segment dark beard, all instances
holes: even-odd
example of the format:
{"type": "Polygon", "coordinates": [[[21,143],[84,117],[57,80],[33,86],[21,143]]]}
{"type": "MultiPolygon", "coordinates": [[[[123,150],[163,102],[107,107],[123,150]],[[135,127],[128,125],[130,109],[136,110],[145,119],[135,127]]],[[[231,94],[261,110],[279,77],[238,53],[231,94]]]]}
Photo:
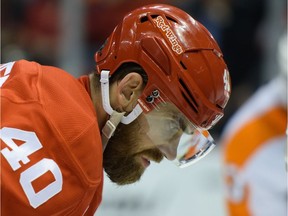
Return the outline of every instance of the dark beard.
{"type": "Polygon", "coordinates": [[[163,158],[163,156],[159,149],[152,145],[145,145],[149,140],[146,134],[142,131],[140,126],[137,120],[127,125],[120,124],[117,128],[114,135],[112,136],[107,145],[103,155],[103,166],[106,173],[111,181],[119,185],[124,185],[134,183],[139,181],[145,170],[145,168],[142,164],[141,159],[141,155],[144,155],[150,159],[156,162],[160,162],[163,158]]]}

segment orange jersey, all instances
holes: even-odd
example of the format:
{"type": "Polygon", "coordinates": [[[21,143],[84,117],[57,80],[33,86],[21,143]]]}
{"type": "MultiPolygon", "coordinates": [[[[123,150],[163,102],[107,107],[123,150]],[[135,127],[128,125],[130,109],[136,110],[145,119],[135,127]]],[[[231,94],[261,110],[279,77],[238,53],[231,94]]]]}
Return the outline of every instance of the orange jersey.
{"type": "Polygon", "coordinates": [[[262,216],[269,215],[285,216],[287,211],[286,207],[287,201],[286,195],[287,191],[287,175],[285,167],[285,149],[287,142],[287,137],[285,133],[287,126],[287,118],[286,95],[285,97],[286,87],[285,80],[276,79],[259,89],[237,112],[228,123],[223,135],[225,175],[226,198],[229,216],[262,216]]]}
{"type": "Polygon", "coordinates": [[[50,215],[93,215],[100,203],[103,185],[102,148],[100,133],[97,122],[96,113],[89,95],[89,90],[83,85],[83,80],[88,81],[88,77],[84,78],[81,82],[62,70],[54,67],[40,65],[34,62],[22,60],[1,65],[0,69],[1,105],[1,204],[1,215],[5,216],[18,215],[50,215]]]}

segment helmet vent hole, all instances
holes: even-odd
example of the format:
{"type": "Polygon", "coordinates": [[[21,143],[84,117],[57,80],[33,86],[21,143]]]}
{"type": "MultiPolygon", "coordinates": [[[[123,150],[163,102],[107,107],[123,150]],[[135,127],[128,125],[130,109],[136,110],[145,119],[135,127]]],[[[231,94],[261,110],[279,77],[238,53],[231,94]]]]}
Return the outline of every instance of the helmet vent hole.
{"type": "Polygon", "coordinates": [[[190,106],[194,111],[196,113],[198,113],[198,111],[194,104],[190,102],[190,101],[186,95],[182,92],[182,94],[183,96],[190,106]]]}
{"type": "Polygon", "coordinates": [[[223,110],[223,107],[219,106],[221,105],[216,104],[216,107],[222,110],[223,110]]]}
{"type": "Polygon", "coordinates": [[[170,17],[166,16],[167,20],[169,20],[175,23],[178,23],[176,20],[170,17]]]}
{"type": "MultiPolygon", "coordinates": [[[[140,18],[140,22],[143,23],[147,21],[148,21],[148,16],[144,16],[140,18]]],[[[167,20],[171,21],[175,23],[178,23],[177,20],[173,19],[173,18],[166,16],[165,16],[167,20]]],[[[150,16],[152,17],[150,18],[154,19],[160,15],[157,14],[154,14],[150,16]]]]}
{"type": "Polygon", "coordinates": [[[179,83],[181,84],[181,88],[182,94],[184,98],[193,110],[197,113],[198,113],[198,105],[195,98],[194,97],[189,90],[186,85],[181,78],[180,80],[179,78],[179,83]]]}
{"type": "MultiPolygon", "coordinates": [[[[140,22],[143,23],[149,20],[148,17],[149,16],[144,16],[140,18],[140,22]]],[[[152,20],[153,19],[157,17],[159,15],[151,15],[152,20]]]]}
{"type": "Polygon", "coordinates": [[[187,70],[187,68],[183,62],[181,60],[180,63],[183,68],[183,69],[187,70]]]}
{"type": "Polygon", "coordinates": [[[143,23],[147,21],[148,21],[148,17],[146,16],[144,16],[140,18],[140,22],[143,23]]]}

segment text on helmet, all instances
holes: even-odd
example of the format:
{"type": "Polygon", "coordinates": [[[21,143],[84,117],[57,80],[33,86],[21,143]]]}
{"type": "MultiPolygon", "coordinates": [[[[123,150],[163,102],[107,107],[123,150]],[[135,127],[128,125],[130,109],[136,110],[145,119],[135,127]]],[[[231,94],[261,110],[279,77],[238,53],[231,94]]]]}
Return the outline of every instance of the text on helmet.
{"type": "Polygon", "coordinates": [[[172,50],[178,54],[184,53],[183,52],[183,50],[178,41],[177,38],[171,29],[169,25],[165,23],[165,21],[162,16],[158,16],[154,19],[153,20],[154,22],[157,26],[165,35],[170,42],[172,46],[172,50]]]}

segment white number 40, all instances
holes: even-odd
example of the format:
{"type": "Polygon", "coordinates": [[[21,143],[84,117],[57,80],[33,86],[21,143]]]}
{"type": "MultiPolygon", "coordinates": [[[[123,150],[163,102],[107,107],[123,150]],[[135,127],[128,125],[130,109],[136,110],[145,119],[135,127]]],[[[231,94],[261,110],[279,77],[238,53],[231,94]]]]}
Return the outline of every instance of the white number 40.
{"type": "MultiPolygon", "coordinates": [[[[20,179],[19,181],[32,207],[36,208],[44,203],[62,190],[62,186],[63,182],[62,175],[61,171],[57,164],[52,159],[43,158],[43,159],[26,169],[20,174],[20,179]],[[49,171],[52,173],[55,179],[55,181],[51,183],[41,190],[36,193],[32,185],[33,181],[43,175],[49,171]]],[[[0,151],[10,165],[13,170],[15,171],[21,167],[20,160],[24,165],[30,162],[28,156],[32,154],[43,147],[39,140],[37,136],[34,132],[26,131],[13,128],[3,127],[5,128],[0,129],[0,137],[3,141],[9,148],[4,148],[0,151]],[[15,142],[15,140],[19,140],[24,143],[18,146],[15,142]]]]}

